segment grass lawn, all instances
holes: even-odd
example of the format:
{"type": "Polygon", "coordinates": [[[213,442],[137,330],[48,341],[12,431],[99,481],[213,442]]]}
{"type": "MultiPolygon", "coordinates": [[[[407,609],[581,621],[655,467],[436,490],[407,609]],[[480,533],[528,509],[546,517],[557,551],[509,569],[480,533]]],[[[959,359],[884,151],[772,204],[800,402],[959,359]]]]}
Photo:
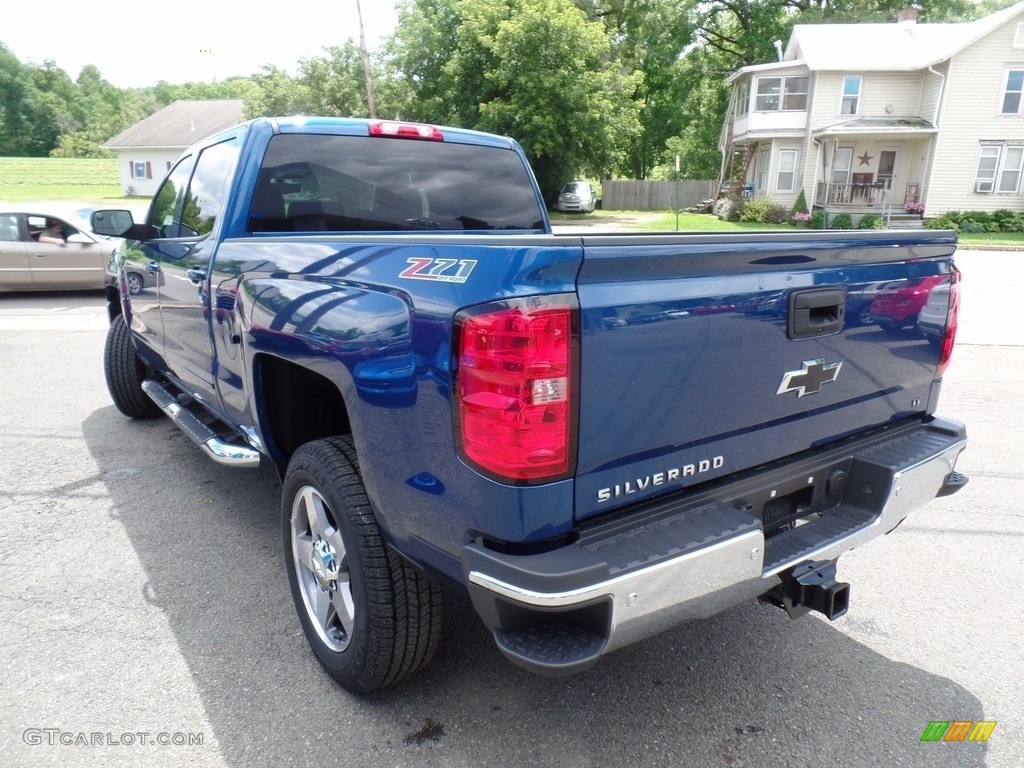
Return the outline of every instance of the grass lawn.
{"type": "Polygon", "coordinates": [[[0,157],[0,201],[17,202],[44,200],[69,200],[100,203],[130,199],[122,195],[116,159],[38,158],[22,158],[0,157]]]}
{"type": "Polygon", "coordinates": [[[958,233],[958,239],[960,246],[968,248],[973,245],[978,246],[983,245],[987,247],[1004,247],[1015,250],[1024,248],[1024,232],[985,232],[983,233],[958,233]]]}
{"type": "MultiPolygon", "coordinates": [[[[643,211],[613,211],[597,210],[587,215],[548,212],[553,224],[573,225],[581,224],[592,218],[599,219],[594,224],[595,231],[602,229],[600,220],[605,219],[634,231],[669,232],[676,231],[676,216],[675,212],[643,211]]],[[[792,229],[789,224],[766,224],[722,221],[712,214],[697,214],[680,212],[678,219],[678,232],[707,231],[738,231],[792,229]]]]}
{"type": "MultiPolygon", "coordinates": [[[[676,230],[676,216],[674,212],[628,211],[612,211],[598,210],[585,216],[550,212],[550,218],[554,224],[573,225],[594,217],[594,231],[601,231],[601,219],[607,219],[609,223],[631,231],[672,232],[676,230]]],[[[723,221],[710,214],[679,213],[679,232],[714,231],[737,231],[796,230],[788,224],[766,224],[723,221]]],[[[1024,232],[996,233],[958,233],[958,240],[962,247],[982,246],[988,248],[1006,248],[1010,250],[1024,250],[1024,232]]],[[[924,234],[928,230],[917,230],[924,234]]]]}

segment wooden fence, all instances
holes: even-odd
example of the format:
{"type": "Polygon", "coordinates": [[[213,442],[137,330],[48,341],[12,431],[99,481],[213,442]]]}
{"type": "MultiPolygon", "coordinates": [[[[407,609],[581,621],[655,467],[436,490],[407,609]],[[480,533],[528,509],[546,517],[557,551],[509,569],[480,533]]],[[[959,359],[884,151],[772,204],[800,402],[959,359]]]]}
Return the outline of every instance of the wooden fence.
{"type": "Polygon", "coordinates": [[[678,187],[678,206],[682,211],[705,200],[714,197],[719,183],[713,180],[681,180],[677,183],[673,181],[603,181],[602,210],[676,210],[678,187]]]}

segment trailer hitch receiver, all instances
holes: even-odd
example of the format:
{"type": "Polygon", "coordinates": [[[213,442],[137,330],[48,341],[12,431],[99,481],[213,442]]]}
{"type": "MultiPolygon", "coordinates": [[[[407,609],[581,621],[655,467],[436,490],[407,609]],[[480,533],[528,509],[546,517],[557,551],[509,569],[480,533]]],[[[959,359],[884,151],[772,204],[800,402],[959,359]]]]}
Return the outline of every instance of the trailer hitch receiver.
{"type": "Polygon", "coordinates": [[[786,610],[791,618],[797,618],[812,610],[820,612],[831,621],[845,614],[849,605],[850,584],[836,581],[836,561],[806,561],[781,574],[782,582],[764,595],[762,599],[786,610]]]}

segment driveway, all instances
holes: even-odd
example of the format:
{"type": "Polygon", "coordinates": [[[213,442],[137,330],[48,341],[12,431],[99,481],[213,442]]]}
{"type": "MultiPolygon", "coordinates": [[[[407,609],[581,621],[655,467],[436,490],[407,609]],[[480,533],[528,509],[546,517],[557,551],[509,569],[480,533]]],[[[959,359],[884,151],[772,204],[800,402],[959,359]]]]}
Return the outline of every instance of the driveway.
{"type": "Polygon", "coordinates": [[[537,678],[505,662],[463,598],[448,595],[446,628],[437,660],[406,685],[361,698],[345,693],[320,671],[298,628],[285,581],[278,520],[279,481],[269,468],[246,472],[212,464],[166,420],[130,424],[110,405],[100,366],[106,322],[100,294],[0,296],[0,575],[0,692],[0,766],[555,766],[573,768],[653,766],[865,766],[1018,768],[1024,764],[1024,716],[1018,660],[1024,658],[1024,579],[1020,551],[1024,535],[1024,470],[1019,459],[1019,435],[1024,433],[1024,334],[1019,334],[1021,277],[1010,268],[1019,255],[964,251],[957,259],[966,276],[960,342],[943,385],[941,413],[968,422],[972,442],[959,467],[973,478],[963,493],[933,502],[888,537],[842,558],[839,576],[852,584],[851,612],[833,624],[814,616],[791,622],[781,611],[751,603],[612,653],[588,673],[565,679],[537,678]],[[930,720],[997,720],[988,743],[920,743],[930,720]]]}

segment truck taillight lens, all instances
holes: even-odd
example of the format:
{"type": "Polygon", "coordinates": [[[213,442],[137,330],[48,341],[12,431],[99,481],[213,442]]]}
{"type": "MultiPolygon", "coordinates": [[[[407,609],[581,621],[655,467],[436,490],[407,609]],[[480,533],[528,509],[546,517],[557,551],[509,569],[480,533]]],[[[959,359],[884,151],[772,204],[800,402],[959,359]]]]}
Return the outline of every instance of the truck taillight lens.
{"type": "Polygon", "coordinates": [[[949,365],[955,342],[960,304],[960,287],[961,273],[954,265],[951,270],[950,279],[949,301],[946,326],[942,340],[937,368],[937,376],[942,376],[949,365]]]}
{"type": "Polygon", "coordinates": [[[455,417],[457,438],[463,459],[486,475],[500,481],[524,484],[553,481],[570,475],[574,468],[576,432],[576,375],[578,355],[578,303],[573,295],[558,295],[506,301],[465,310],[456,317],[455,417]]]}

